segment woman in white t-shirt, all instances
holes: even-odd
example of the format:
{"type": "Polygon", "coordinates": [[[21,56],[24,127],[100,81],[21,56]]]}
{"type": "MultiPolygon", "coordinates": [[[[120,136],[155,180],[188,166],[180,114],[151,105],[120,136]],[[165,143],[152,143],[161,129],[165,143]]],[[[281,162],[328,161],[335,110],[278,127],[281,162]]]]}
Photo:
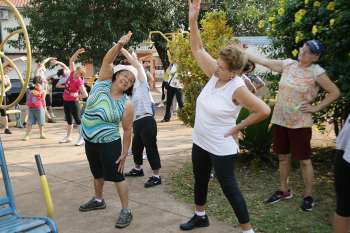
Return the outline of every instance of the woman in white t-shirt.
{"type": "Polygon", "coordinates": [[[193,139],[192,158],[194,178],[195,182],[194,187],[194,192],[196,209],[193,217],[187,222],[180,225],[180,229],[185,230],[190,230],[197,227],[205,227],[209,226],[209,221],[205,211],[205,206],[207,195],[211,167],[213,166],[218,180],[224,193],[231,205],[240,224],[240,227],[243,233],[252,233],[254,232],[250,224],[248,210],[235,178],[234,169],[235,158],[239,151],[237,139],[239,132],[246,127],[267,118],[270,113],[270,109],[266,104],[247,89],[243,80],[240,76],[247,61],[247,57],[244,52],[234,47],[228,47],[222,50],[217,61],[205,51],[201,40],[197,22],[200,9],[200,0],[193,3],[189,0],[189,22],[191,30],[190,40],[192,52],[194,57],[203,71],[210,79],[201,92],[196,103],[196,113],[195,124],[193,132],[193,139]],[[252,112],[244,121],[237,125],[235,123],[241,107],[239,106],[244,106],[252,112]]]}

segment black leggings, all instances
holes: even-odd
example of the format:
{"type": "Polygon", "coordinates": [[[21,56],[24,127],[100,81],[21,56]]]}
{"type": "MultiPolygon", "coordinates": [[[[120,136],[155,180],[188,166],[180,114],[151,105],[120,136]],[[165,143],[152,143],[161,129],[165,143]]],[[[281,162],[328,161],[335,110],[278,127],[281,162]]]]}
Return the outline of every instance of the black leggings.
{"type": "Polygon", "coordinates": [[[237,184],[234,172],[234,159],[236,155],[221,156],[217,156],[210,153],[193,143],[192,156],[193,170],[195,181],[194,188],[195,200],[195,204],[200,206],[205,205],[207,197],[208,187],[208,183],[210,178],[210,174],[212,166],[214,166],[215,174],[226,197],[230,203],[240,224],[245,224],[249,222],[249,216],[246,204],[244,199],[237,184]]]}
{"type": "MultiPolygon", "coordinates": [[[[5,117],[6,115],[6,109],[2,108],[0,108],[0,111],[1,117],[5,117]]],[[[7,96],[4,96],[3,98],[2,105],[6,105],[7,103],[7,96]]]]}
{"type": "Polygon", "coordinates": [[[346,161],[343,157],[344,151],[340,150],[336,150],[335,169],[335,180],[336,202],[336,213],[341,216],[344,217],[350,217],[350,189],[349,185],[350,171],[350,163],[346,161]]]}
{"type": "Polygon", "coordinates": [[[153,171],[161,168],[160,158],[157,146],[157,127],[155,119],[151,115],[137,120],[133,124],[133,132],[134,134],[132,144],[132,151],[135,165],[142,165],[143,161],[142,157],[144,148],[146,149],[147,158],[153,171]]]}
{"type": "Polygon", "coordinates": [[[81,124],[80,113],[80,106],[79,101],[63,101],[63,102],[65,117],[66,120],[68,125],[72,125],[73,121],[72,120],[72,115],[77,125],[79,125],[81,124]]]}
{"type": "Polygon", "coordinates": [[[173,102],[173,98],[176,97],[178,104],[179,108],[182,108],[184,104],[183,103],[182,89],[178,88],[176,88],[169,86],[167,90],[166,108],[166,110],[164,118],[166,120],[170,120],[171,116],[171,107],[173,102]]]}

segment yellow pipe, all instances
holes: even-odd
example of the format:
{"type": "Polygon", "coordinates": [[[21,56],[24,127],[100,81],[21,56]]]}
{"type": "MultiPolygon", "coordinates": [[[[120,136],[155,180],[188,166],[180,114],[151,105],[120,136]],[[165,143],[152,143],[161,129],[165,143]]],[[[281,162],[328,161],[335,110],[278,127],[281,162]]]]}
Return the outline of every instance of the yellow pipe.
{"type": "MultiPolygon", "coordinates": [[[[20,14],[19,12],[10,0],[4,0],[4,1],[9,7],[15,15],[21,28],[20,31],[23,31],[27,54],[26,73],[26,77],[21,90],[18,96],[15,101],[7,105],[6,108],[11,108],[11,107],[16,105],[23,97],[26,91],[29,81],[31,73],[32,59],[31,48],[28,33],[23,18],[20,14]]],[[[4,74],[3,67],[1,63],[0,68],[0,75],[3,76],[4,74]]],[[[1,94],[0,101],[1,99],[0,105],[1,107],[3,98],[1,94]]],[[[12,37],[15,34],[14,31],[12,35],[12,33],[8,36],[12,37]]],[[[1,93],[3,93],[4,87],[3,85],[1,93]]],[[[4,46],[3,43],[0,45],[4,46]]]]}
{"type": "Polygon", "coordinates": [[[0,45],[0,50],[3,50],[4,46],[11,37],[18,33],[20,33],[24,30],[20,29],[19,29],[17,30],[12,32],[8,35],[7,35],[0,45]]]}
{"type": "Polygon", "coordinates": [[[0,74],[1,82],[0,101],[0,108],[2,105],[4,96],[3,95],[5,90],[4,77],[4,71],[1,56],[0,58],[0,74]]]}
{"type": "Polygon", "coordinates": [[[49,187],[47,179],[45,175],[41,175],[43,176],[40,176],[40,185],[44,196],[45,202],[47,209],[47,215],[52,218],[53,218],[54,213],[54,209],[53,204],[49,187]]]}
{"type": "Polygon", "coordinates": [[[6,60],[12,68],[14,68],[16,72],[19,77],[20,80],[23,86],[24,82],[23,77],[15,63],[7,56],[2,52],[0,50],[0,56],[6,60]]]}
{"type": "Polygon", "coordinates": [[[160,34],[167,42],[171,42],[170,41],[165,34],[160,31],[151,31],[149,34],[149,39],[151,42],[152,38],[151,40],[152,36],[152,34],[160,34]]]}

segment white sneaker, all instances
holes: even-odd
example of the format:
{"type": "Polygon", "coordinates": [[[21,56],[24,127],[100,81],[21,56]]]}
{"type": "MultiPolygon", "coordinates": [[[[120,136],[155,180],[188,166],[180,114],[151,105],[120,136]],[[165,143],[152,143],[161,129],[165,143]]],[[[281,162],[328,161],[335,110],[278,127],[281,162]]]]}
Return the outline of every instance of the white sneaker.
{"type": "Polygon", "coordinates": [[[59,141],[59,143],[68,143],[72,141],[73,140],[69,137],[65,136],[62,140],[59,141]]]}
{"type": "Polygon", "coordinates": [[[80,146],[84,144],[85,142],[83,138],[81,137],[80,136],[78,140],[75,144],[75,146],[80,146]]]}
{"type": "Polygon", "coordinates": [[[147,154],[144,153],[143,156],[143,160],[147,160],[147,154]]]}

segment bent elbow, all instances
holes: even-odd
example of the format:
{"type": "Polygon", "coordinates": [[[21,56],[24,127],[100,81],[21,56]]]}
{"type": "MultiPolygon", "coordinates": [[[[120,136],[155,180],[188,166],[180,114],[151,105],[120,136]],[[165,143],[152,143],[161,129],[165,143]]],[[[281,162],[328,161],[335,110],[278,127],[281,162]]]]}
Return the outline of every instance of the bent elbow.
{"type": "Polygon", "coordinates": [[[269,116],[271,112],[271,110],[269,106],[267,105],[265,105],[263,109],[261,111],[262,120],[263,120],[269,117],[269,116]]]}
{"type": "Polygon", "coordinates": [[[337,89],[333,92],[335,93],[333,94],[335,99],[338,99],[340,97],[341,93],[339,89],[340,88],[335,88],[337,89]]]}

